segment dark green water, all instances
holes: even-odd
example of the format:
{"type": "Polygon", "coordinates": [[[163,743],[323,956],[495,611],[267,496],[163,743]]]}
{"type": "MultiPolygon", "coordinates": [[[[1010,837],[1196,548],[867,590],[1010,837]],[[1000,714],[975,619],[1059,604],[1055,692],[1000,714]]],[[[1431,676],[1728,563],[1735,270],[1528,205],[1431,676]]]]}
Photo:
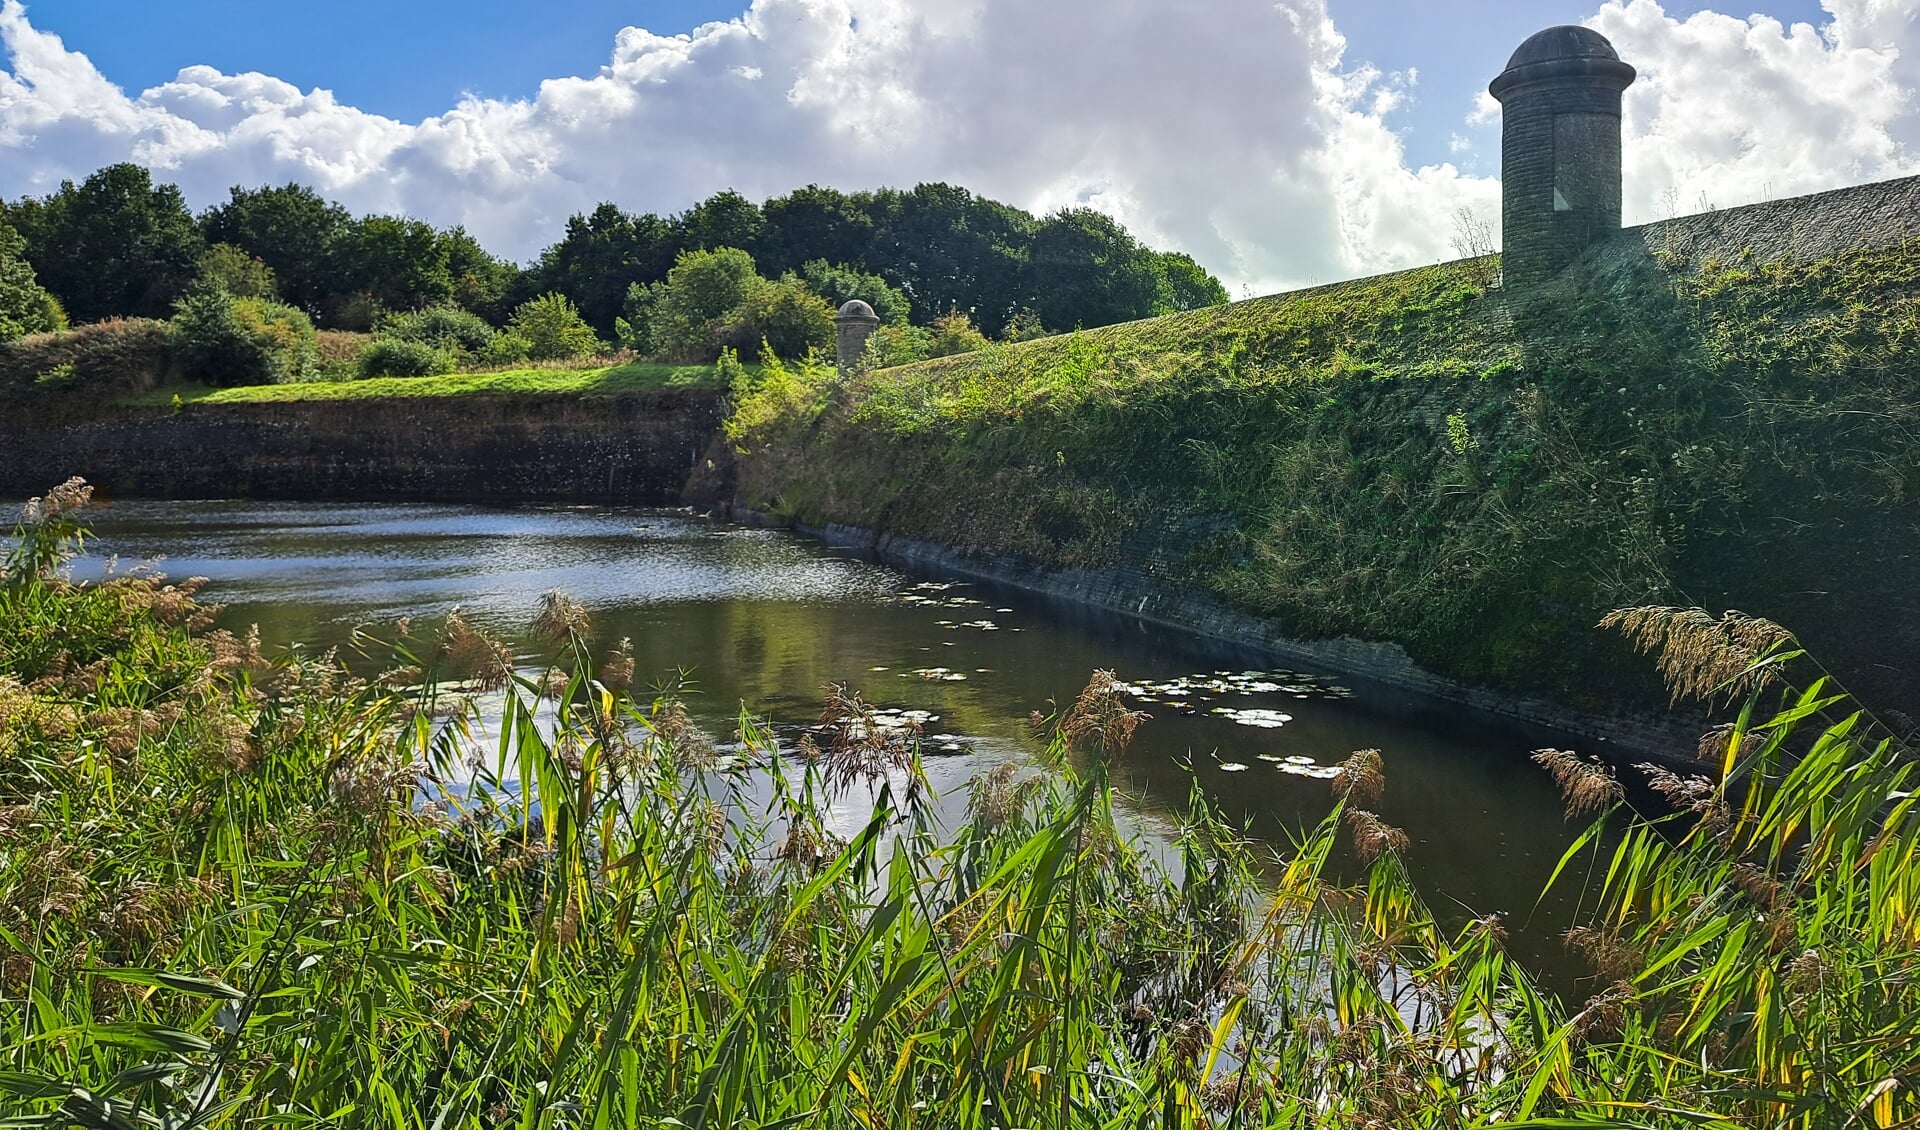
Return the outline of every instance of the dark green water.
{"type": "Polygon", "coordinates": [[[1410,860],[1436,913],[1456,921],[1495,910],[1507,915],[1513,950],[1555,981],[1567,975],[1557,935],[1568,924],[1569,900],[1535,901],[1570,837],[1552,786],[1526,755],[1551,737],[1498,727],[1478,717],[1310,671],[1277,671],[1233,650],[1146,625],[1062,609],[1030,595],[893,570],[786,533],[735,527],[680,512],[595,509],[490,509],[449,506],[121,502],[97,514],[93,570],[111,553],[124,565],[156,559],[171,578],[209,577],[205,598],[224,604],[227,627],[257,624],[269,645],[343,643],[357,625],[384,629],[400,616],[434,618],[459,605],[475,620],[521,640],[541,594],[559,588],[593,609],[601,639],[632,638],[639,679],[667,680],[685,671],[698,693],[688,704],[716,733],[727,734],[740,707],[788,724],[814,720],[824,684],[846,680],[878,706],[930,712],[929,779],[954,804],[964,800],[965,782],[985,764],[1035,757],[1027,715],[1070,700],[1098,667],[1142,688],[1153,719],[1138,732],[1124,774],[1138,828],[1164,836],[1187,798],[1191,772],[1224,809],[1280,854],[1291,832],[1322,819],[1331,803],[1327,782],[1310,775],[1364,747],[1383,750],[1389,781],[1381,816],[1410,834],[1410,860]]]}

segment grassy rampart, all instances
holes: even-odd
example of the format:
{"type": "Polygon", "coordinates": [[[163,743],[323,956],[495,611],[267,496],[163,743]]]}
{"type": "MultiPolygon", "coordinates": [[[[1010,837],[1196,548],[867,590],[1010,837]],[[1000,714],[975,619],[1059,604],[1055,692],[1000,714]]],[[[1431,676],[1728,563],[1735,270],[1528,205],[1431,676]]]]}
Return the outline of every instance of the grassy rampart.
{"type": "MultiPolygon", "coordinates": [[[[1481,290],[1477,265],[1443,266],[1013,346],[863,376],[845,386],[797,380],[746,382],[737,397],[738,500],[810,523],[855,525],[1056,566],[1145,566],[1170,584],[1198,586],[1301,637],[1351,636],[1400,642],[1427,668],[1461,679],[1601,707],[1652,689],[1593,624],[1610,607],[1700,595],[1792,621],[1875,692],[1873,649],[1889,650],[1886,610],[1808,601],[1846,588],[1847,573],[1913,574],[1914,499],[1920,486],[1919,244],[1806,263],[1709,262],[1670,272],[1625,240],[1548,292],[1520,298],[1481,290]],[[1859,537],[1862,526],[1885,533],[1856,545],[1848,560],[1822,558],[1822,531],[1859,537]]],[[[1897,611],[1911,630],[1920,606],[1897,611]]]]}

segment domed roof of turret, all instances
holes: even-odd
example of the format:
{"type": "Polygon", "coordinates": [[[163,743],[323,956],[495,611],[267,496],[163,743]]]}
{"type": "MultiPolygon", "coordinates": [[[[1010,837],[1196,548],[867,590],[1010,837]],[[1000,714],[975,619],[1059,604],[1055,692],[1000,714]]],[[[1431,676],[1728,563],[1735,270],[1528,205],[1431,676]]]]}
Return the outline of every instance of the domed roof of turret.
{"type": "Polygon", "coordinates": [[[876,318],[877,316],[871,305],[862,300],[854,299],[844,304],[837,313],[839,318],[876,318]]]}
{"type": "Polygon", "coordinates": [[[1536,90],[1541,83],[1571,83],[1623,90],[1637,77],[1635,69],[1621,60],[1612,45],[1603,35],[1586,27],[1566,25],[1546,29],[1528,37],[1512,56],[1505,71],[1490,84],[1490,93],[1504,103],[1508,94],[1521,89],[1536,90]]]}
{"type": "Polygon", "coordinates": [[[1583,26],[1563,25],[1542,30],[1525,40],[1512,56],[1506,68],[1510,70],[1531,64],[1576,59],[1598,59],[1618,61],[1619,56],[1609,41],[1601,34],[1583,26]]]}

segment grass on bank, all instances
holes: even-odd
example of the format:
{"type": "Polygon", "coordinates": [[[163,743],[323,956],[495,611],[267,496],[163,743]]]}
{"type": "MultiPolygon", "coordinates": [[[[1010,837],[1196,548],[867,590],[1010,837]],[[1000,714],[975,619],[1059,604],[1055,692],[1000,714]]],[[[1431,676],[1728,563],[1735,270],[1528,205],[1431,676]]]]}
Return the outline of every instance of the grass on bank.
{"type": "Polygon", "coordinates": [[[1106,677],[1041,726],[1050,770],[995,769],[977,780],[960,828],[933,821],[910,730],[887,730],[850,688],[830,687],[818,727],[795,742],[744,716],[737,742],[716,746],[670,697],[641,692],[625,646],[596,638],[587,612],[556,594],[533,623],[545,654],[520,658],[458,619],[361,644],[387,671],[357,678],[330,656],[269,656],[259,640],[211,631],[191,585],[128,577],[75,586],[52,575],[80,529],[77,482],[33,506],[0,586],[0,1088],[14,1126],[515,1128],[690,1127],[932,1130],[1285,1127],[1898,1127],[1920,1118],[1920,832],[1912,756],[1823,678],[1794,685],[1806,662],[1771,624],[1642,609],[1621,624],[1683,686],[1746,697],[1739,723],[1709,736],[1699,776],[1636,768],[1676,814],[1636,813],[1611,770],[1565,752],[1541,755],[1588,829],[1558,879],[1591,884],[1590,917],[1567,939],[1593,966],[1590,996],[1567,1002],[1542,992],[1504,955],[1498,915],[1442,931],[1406,877],[1403,834],[1370,815],[1392,754],[1356,753],[1273,889],[1257,885],[1247,842],[1195,795],[1170,870],[1115,832],[1110,764],[1138,724],[1106,677]],[[1371,862],[1358,886],[1336,886],[1322,870],[1337,849],[1371,862]],[[827,811],[856,814],[851,836],[835,835],[827,811]]]}
{"type": "Polygon", "coordinates": [[[130,401],[140,405],[170,404],[177,395],[182,404],[232,404],[483,395],[608,395],[659,390],[721,387],[713,365],[673,365],[635,362],[595,368],[531,368],[413,378],[379,378],[211,389],[198,386],[162,386],[130,401]]]}
{"type": "MultiPolygon", "coordinates": [[[[1814,263],[1709,262],[1675,273],[1654,262],[1575,269],[1557,287],[1531,295],[1487,291],[1472,264],[1440,266],[1015,345],[869,374],[848,385],[775,383],[738,390],[733,434],[742,501],[810,524],[868,527],[988,555],[1016,554],[1046,568],[1142,567],[1163,584],[1193,586],[1302,639],[1350,637],[1398,642],[1428,671],[1594,710],[1659,700],[1657,686],[1591,625],[1610,607],[1682,601],[1686,592],[1770,591],[1730,573],[1771,559],[1788,592],[1829,587],[1812,529],[1907,529],[1920,488],[1920,241],[1814,263]]],[[[1903,547],[1858,550],[1898,562],[1903,547]]]]}

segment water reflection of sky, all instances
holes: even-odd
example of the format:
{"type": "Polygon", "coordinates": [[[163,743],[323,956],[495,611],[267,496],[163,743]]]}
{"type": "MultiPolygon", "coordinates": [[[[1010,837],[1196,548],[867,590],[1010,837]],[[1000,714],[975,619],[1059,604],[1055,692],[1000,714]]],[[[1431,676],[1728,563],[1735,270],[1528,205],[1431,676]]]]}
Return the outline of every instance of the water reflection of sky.
{"type": "MultiPolygon", "coordinates": [[[[524,663],[539,663],[539,648],[523,635],[543,592],[561,589],[593,610],[600,643],[630,638],[640,683],[690,682],[696,718],[724,742],[741,708],[791,726],[815,720],[827,682],[851,682],[875,705],[938,714],[927,731],[967,736],[966,753],[926,759],[944,813],[958,817],[970,778],[984,766],[1011,759],[1032,763],[1038,751],[1026,716],[1070,702],[1096,668],[1111,669],[1144,693],[1139,706],[1153,714],[1118,772],[1141,827],[1169,832],[1194,780],[1276,854],[1331,807],[1326,782],[1300,771],[1302,758],[1324,768],[1365,747],[1384,751],[1389,784],[1381,815],[1411,835],[1409,858],[1438,912],[1460,919],[1492,910],[1509,913],[1515,951],[1555,954],[1567,906],[1535,901],[1569,837],[1550,786],[1525,756],[1538,741],[1452,710],[1356,683],[1353,694],[1302,694],[1309,686],[1345,688],[1322,672],[1270,671],[1259,659],[1141,623],[1056,609],[1024,593],[916,578],[781,532],[736,528],[684,512],[563,508],[492,509],[450,506],[119,502],[95,516],[101,539],[75,574],[95,577],[110,553],[124,566],[157,557],[169,577],[207,576],[206,598],[227,605],[224,623],[239,630],[257,622],[268,644],[341,645],[357,626],[441,615],[456,606],[514,639],[524,663]],[[939,668],[960,678],[920,676],[939,668]]],[[[834,820],[854,827],[865,820],[857,802],[834,820]]]]}

